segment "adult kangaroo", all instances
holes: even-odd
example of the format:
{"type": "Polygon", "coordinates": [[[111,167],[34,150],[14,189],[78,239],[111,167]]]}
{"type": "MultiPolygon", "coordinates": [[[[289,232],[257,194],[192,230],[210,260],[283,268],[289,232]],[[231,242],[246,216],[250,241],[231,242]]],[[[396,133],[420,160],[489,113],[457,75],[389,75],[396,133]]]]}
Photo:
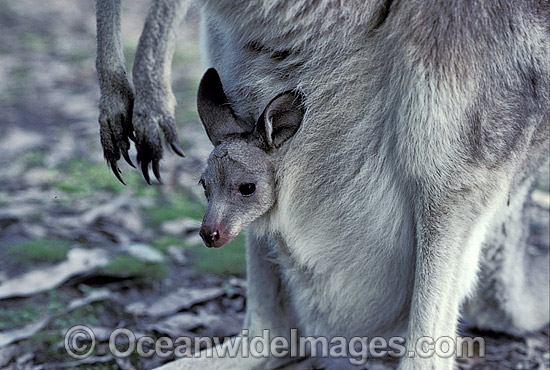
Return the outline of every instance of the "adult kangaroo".
{"type": "MultiPolygon", "coordinates": [[[[407,354],[423,336],[455,338],[460,306],[470,297],[467,314],[481,327],[518,333],[537,329],[548,322],[548,263],[532,269],[525,253],[526,229],[521,213],[532,187],[537,169],[548,162],[550,117],[550,5],[544,0],[491,0],[480,2],[469,1],[373,0],[346,2],[335,0],[201,0],[202,41],[208,64],[219,72],[219,82],[207,80],[199,100],[211,107],[207,115],[224,121],[228,136],[252,133],[265,106],[283,91],[298,91],[303,98],[300,128],[278,148],[273,207],[249,225],[247,253],[249,287],[245,325],[252,337],[269,328],[272,336],[288,336],[291,327],[304,336],[389,337],[405,333],[407,354]],[[491,267],[485,279],[493,279],[497,289],[475,289],[479,265],[491,267]]],[[[160,130],[173,150],[179,153],[174,115],[175,100],[170,87],[170,67],[177,27],[186,11],[186,0],[154,0],[139,43],[133,73],[133,87],[127,80],[121,48],[119,0],[98,0],[98,71],[101,89],[100,114],[101,138],[105,156],[118,177],[117,160],[125,156],[134,133],[140,165],[147,181],[149,162],[156,177],[162,152],[160,130]]],[[[164,369],[276,369],[292,359],[288,358],[209,358],[201,357],[169,363],[164,369]]],[[[401,360],[399,370],[451,370],[454,358],[407,356],[401,360]]]]}

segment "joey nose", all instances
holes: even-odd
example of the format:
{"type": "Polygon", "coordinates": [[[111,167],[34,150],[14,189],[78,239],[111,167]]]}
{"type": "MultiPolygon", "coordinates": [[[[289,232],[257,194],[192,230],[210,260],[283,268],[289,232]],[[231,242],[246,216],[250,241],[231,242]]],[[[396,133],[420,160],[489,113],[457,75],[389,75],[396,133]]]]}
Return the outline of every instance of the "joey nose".
{"type": "Polygon", "coordinates": [[[220,231],[216,230],[209,234],[208,236],[211,241],[215,241],[219,239],[220,235],[219,236],[219,232],[220,231]]]}
{"type": "Polygon", "coordinates": [[[207,246],[213,246],[213,244],[220,239],[220,234],[219,230],[215,229],[213,230],[210,228],[206,227],[202,227],[200,231],[200,235],[203,240],[207,246]]]}

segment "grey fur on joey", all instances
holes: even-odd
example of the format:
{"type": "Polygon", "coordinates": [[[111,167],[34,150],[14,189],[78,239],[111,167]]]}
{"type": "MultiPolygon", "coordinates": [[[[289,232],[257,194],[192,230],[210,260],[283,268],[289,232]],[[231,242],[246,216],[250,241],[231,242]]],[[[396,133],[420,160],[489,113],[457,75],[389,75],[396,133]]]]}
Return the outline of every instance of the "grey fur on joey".
{"type": "Polygon", "coordinates": [[[200,180],[209,203],[203,222],[200,233],[206,245],[212,247],[221,247],[236,237],[243,228],[269,211],[275,203],[275,182],[276,170],[280,159],[279,148],[296,133],[303,117],[302,98],[298,93],[290,91],[279,94],[269,102],[252,130],[247,133],[238,123],[238,118],[234,116],[226,97],[218,75],[215,69],[209,69],[201,80],[198,96],[198,111],[209,138],[216,147],[208,159],[208,166],[200,180]]]}

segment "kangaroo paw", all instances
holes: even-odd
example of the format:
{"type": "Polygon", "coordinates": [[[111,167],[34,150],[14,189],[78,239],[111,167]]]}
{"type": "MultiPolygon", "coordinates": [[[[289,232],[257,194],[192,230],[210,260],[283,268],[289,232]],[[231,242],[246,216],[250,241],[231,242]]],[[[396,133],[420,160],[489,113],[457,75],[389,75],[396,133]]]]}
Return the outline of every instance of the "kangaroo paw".
{"type": "Polygon", "coordinates": [[[137,159],[144,177],[147,183],[151,184],[149,172],[150,167],[154,175],[159,182],[162,183],[159,167],[159,163],[163,156],[163,149],[160,132],[163,132],[166,144],[178,155],[182,157],[185,155],[178,144],[178,136],[175,127],[175,119],[173,115],[150,107],[145,109],[139,108],[134,113],[133,120],[136,131],[136,139],[137,159]]]}
{"type": "Polygon", "coordinates": [[[112,78],[112,92],[103,93],[100,102],[100,114],[99,119],[101,144],[103,148],[104,156],[116,177],[124,184],[117,162],[122,157],[133,167],[135,167],[129,156],[128,151],[130,147],[130,140],[135,141],[134,130],[132,123],[132,116],[134,99],[134,95],[132,89],[127,81],[125,76],[118,78],[112,78]]]}

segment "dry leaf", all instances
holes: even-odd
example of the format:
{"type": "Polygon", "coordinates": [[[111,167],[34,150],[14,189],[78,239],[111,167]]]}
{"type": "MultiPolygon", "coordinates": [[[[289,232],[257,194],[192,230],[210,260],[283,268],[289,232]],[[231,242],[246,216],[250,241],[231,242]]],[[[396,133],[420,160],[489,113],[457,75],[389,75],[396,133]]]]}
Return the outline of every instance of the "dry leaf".
{"type": "Polygon", "coordinates": [[[184,309],[187,309],[196,304],[205,302],[219,297],[224,294],[224,290],[217,287],[210,288],[180,288],[175,292],[160,298],[152,304],[148,305],[143,302],[136,302],[129,305],[125,308],[129,312],[138,315],[145,315],[155,317],[159,317],[169,315],[184,309]]]}
{"type": "Polygon", "coordinates": [[[0,299],[28,296],[44,291],[55,288],[73,276],[88,274],[99,267],[105,266],[109,261],[106,251],[99,249],[84,249],[76,248],[69,251],[68,259],[53,266],[42,269],[29,272],[6,281],[0,287],[0,299]]]}

